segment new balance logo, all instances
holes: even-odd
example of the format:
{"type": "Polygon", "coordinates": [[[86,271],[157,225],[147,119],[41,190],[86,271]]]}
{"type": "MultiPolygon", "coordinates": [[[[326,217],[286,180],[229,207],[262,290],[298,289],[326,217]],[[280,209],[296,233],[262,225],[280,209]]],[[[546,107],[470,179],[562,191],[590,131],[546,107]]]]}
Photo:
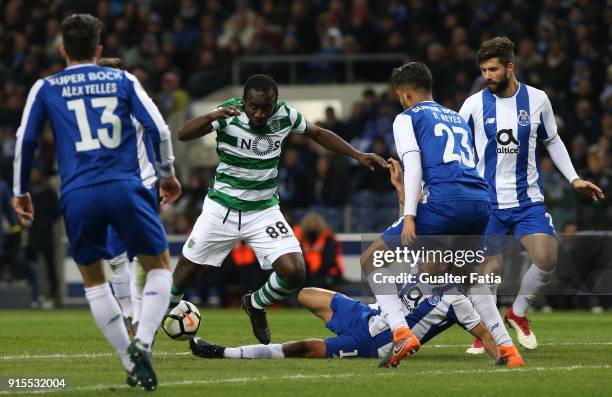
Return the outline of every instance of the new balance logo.
{"type": "Polygon", "coordinates": [[[107,322],[107,326],[108,325],[119,319],[121,316],[122,315],[117,315],[113,317],[107,322]]]}
{"type": "Polygon", "coordinates": [[[485,122],[485,124],[494,124],[495,122],[495,118],[487,118],[485,122]]]}

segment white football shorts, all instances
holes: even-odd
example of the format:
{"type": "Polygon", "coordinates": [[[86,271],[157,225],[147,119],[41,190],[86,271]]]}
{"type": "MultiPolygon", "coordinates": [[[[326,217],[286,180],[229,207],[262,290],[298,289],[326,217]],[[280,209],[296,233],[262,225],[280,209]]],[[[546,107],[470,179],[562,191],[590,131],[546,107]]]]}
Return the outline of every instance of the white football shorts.
{"type": "Polygon", "coordinates": [[[283,217],[278,205],[263,210],[253,211],[241,211],[229,209],[206,197],[203,206],[203,211],[198,218],[188,239],[183,247],[182,253],[185,258],[194,263],[219,267],[239,239],[245,240],[254,251],[262,269],[267,270],[272,269],[272,263],[281,256],[288,253],[302,253],[300,245],[291,228],[283,217]]]}

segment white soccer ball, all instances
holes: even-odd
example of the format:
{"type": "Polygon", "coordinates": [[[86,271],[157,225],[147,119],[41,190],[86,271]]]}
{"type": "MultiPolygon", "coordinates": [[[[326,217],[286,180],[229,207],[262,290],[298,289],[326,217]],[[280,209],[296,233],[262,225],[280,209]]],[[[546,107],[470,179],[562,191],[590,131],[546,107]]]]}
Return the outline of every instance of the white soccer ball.
{"type": "Polygon", "coordinates": [[[166,334],[170,337],[176,340],[185,340],[195,336],[201,321],[201,316],[197,307],[190,302],[183,300],[164,317],[162,327],[166,334]]]}

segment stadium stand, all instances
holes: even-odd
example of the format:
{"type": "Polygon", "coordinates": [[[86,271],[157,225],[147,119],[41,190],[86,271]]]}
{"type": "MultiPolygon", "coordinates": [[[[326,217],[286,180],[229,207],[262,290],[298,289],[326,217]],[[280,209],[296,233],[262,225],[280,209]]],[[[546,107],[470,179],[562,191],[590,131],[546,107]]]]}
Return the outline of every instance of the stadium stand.
{"type": "MultiPolygon", "coordinates": [[[[15,137],[28,89],[37,79],[58,72],[64,66],[57,50],[60,44],[59,21],[68,14],[82,11],[94,14],[103,21],[104,56],[122,58],[156,102],[170,126],[178,128],[190,115],[190,103],[232,83],[240,85],[249,74],[263,72],[273,75],[280,84],[387,83],[391,68],[401,63],[386,57],[371,63],[381,53],[427,62],[434,76],[434,98],[454,110],[482,83],[473,54],[482,40],[503,34],[515,41],[519,80],[545,90],[551,99],[561,133],[579,174],[601,186],[608,197],[612,197],[612,170],[609,159],[612,136],[612,67],[610,63],[612,35],[612,9],[604,0],[486,1],[437,0],[433,1],[302,0],[170,1],[154,0],[104,1],[82,0],[11,0],[0,3],[0,180],[11,186],[15,137]]],[[[322,214],[334,232],[379,233],[398,216],[394,192],[385,173],[371,174],[342,159],[330,159],[309,144],[291,138],[286,146],[279,175],[281,202],[296,224],[310,210],[322,214]]],[[[400,109],[391,89],[379,93],[368,89],[352,104],[346,117],[336,118],[332,109],[313,121],[332,129],[362,147],[389,157],[394,154],[391,124],[400,109]]],[[[543,184],[547,204],[560,231],[607,230],[612,223],[611,201],[596,203],[576,197],[544,153],[542,158],[543,184]]],[[[185,190],[180,202],[163,210],[162,219],[169,234],[185,235],[198,215],[202,200],[214,174],[205,154],[192,162],[193,167],[179,170],[185,190]]],[[[52,135],[46,131],[36,158],[47,185],[58,187],[52,135]]],[[[11,278],[19,261],[27,261],[25,253],[2,258],[2,279],[11,278]]],[[[63,249],[57,249],[55,254],[62,260],[63,249]]],[[[9,238],[7,244],[20,244],[9,238]]]]}

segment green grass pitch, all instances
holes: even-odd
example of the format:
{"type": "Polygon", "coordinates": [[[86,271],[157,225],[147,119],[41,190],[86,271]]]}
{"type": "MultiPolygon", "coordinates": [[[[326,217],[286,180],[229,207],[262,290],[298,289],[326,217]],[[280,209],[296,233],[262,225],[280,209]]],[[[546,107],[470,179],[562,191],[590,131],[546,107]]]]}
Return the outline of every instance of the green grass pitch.
{"type": "MultiPolygon", "coordinates": [[[[612,313],[597,315],[584,312],[558,312],[551,314],[534,314],[531,321],[541,346],[534,352],[521,351],[528,366],[518,369],[493,367],[492,360],[485,356],[469,357],[463,352],[472,339],[456,325],[425,345],[418,354],[403,361],[398,369],[377,369],[378,359],[361,359],[308,360],[304,359],[270,360],[207,360],[190,356],[186,342],[173,341],[160,331],[155,347],[155,364],[160,384],[156,396],[378,396],[551,396],[612,396],[612,313]]],[[[67,390],[52,395],[89,396],[127,396],[146,392],[126,387],[124,374],[119,361],[101,335],[86,309],[54,311],[0,311],[0,377],[65,377],[69,385],[67,390]]],[[[256,343],[246,316],[240,310],[202,310],[203,322],[199,335],[215,342],[231,346],[256,343]]],[[[319,320],[304,309],[279,309],[268,312],[274,342],[332,335],[319,320]]],[[[13,393],[0,388],[0,396],[13,393]]]]}

